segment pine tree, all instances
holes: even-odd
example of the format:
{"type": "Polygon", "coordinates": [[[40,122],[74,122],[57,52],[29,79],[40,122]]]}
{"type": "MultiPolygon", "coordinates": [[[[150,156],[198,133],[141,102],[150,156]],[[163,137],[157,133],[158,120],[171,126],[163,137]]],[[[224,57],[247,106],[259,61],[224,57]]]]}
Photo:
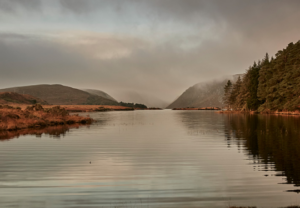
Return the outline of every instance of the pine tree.
{"type": "Polygon", "coordinates": [[[232,89],[232,83],[229,79],[226,85],[225,84],[224,90],[223,103],[227,109],[230,108],[230,97],[232,89]]]}
{"type": "Polygon", "coordinates": [[[250,78],[249,73],[245,73],[243,77],[241,86],[239,94],[237,98],[237,101],[239,106],[241,110],[248,110],[247,101],[248,100],[250,96],[249,92],[250,78]]]}
{"type": "Polygon", "coordinates": [[[260,67],[261,65],[259,64],[258,66],[255,62],[253,66],[249,71],[248,70],[250,82],[249,83],[249,97],[247,100],[247,105],[250,110],[257,110],[261,103],[258,99],[257,95],[259,80],[258,82],[260,67]]]}
{"type": "Polygon", "coordinates": [[[241,91],[242,84],[242,80],[241,80],[240,76],[239,76],[235,84],[233,85],[229,100],[230,100],[230,105],[231,105],[234,110],[235,108],[235,110],[240,108],[241,106],[240,107],[240,102],[238,98],[241,91]]]}
{"type": "Polygon", "coordinates": [[[242,80],[239,78],[237,82],[233,85],[229,80],[224,88],[225,93],[223,100],[224,104],[229,108],[245,110],[256,110],[260,111],[273,110],[293,110],[300,109],[300,40],[296,43],[290,43],[285,49],[277,51],[275,57],[269,58],[268,52],[262,60],[254,63],[245,73],[242,80]]]}

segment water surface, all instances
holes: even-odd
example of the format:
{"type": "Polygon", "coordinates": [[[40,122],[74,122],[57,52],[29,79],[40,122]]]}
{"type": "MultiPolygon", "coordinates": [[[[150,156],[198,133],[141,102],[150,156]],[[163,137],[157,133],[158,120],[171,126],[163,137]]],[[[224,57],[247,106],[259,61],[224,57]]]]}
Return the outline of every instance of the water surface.
{"type": "Polygon", "coordinates": [[[178,111],[165,110],[159,111],[103,112],[89,114],[99,122],[89,126],[70,128],[65,127],[35,132],[28,135],[3,135],[0,144],[0,207],[22,207],[26,208],[41,207],[69,208],[90,207],[227,207],[229,205],[254,205],[258,207],[277,207],[300,203],[300,199],[297,193],[300,182],[300,132],[299,128],[300,122],[299,117],[292,117],[253,115],[227,115],[217,114],[212,111],[178,111]]]}

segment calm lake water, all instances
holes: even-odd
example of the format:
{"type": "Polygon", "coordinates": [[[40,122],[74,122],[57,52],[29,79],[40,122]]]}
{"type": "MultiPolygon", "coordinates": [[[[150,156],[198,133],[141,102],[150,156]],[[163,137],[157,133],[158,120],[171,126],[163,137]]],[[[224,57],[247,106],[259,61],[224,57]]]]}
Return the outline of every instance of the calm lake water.
{"type": "Polygon", "coordinates": [[[300,181],[300,117],[252,115],[224,115],[209,111],[181,111],[163,110],[161,111],[101,112],[89,114],[99,122],[88,126],[83,126],[78,128],[54,127],[33,132],[29,135],[17,135],[21,133],[0,134],[0,203],[0,207],[33,208],[51,207],[55,208],[124,207],[227,207],[231,205],[242,205],[262,207],[280,207],[300,203],[299,189],[300,181]]]}

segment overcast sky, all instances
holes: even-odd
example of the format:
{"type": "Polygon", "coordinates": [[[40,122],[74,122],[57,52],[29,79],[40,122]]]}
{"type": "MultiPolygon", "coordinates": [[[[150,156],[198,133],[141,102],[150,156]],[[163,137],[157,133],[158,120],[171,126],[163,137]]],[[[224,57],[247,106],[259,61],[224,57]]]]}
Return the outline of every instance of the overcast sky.
{"type": "Polygon", "coordinates": [[[121,92],[130,91],[170,103],[189,87],[197,83],[233,74],[242,73],[256,60],[262,58],[267,51],[271,56],[291,42],[297,42],[300,38],[300,0],[171,0],[38,0],[0,0],[0,88],[38,84],[61,84],[78,88],[100,89],[120,100],[121,92]]]}

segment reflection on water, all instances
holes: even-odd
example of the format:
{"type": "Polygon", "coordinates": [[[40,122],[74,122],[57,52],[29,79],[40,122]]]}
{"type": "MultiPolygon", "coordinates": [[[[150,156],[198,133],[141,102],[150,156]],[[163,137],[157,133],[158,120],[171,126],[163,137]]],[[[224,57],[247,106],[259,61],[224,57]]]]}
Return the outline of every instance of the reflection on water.
{"type": "Polygon", "coordinates": [[[72,128],[65,129],[31,133],[32,135],[19,134],[19,139],[13,139],[0,142],[0,207],[53,207],[57,208],[66,207],[203,207],[228,207],[228,205],[255,205],[259,207],[278,207],[299,203],[297,194],[285,191],[294,189],[293,185],[299,185],[299,174],[297,162],[299,158],[299,130],[297,130],[298,120],[293,118],[234,115],[224,115],[202,111],[178,111],[165,110],[161,111],[101,112],[90,114],[97,122],[88,127],[72,128]],[[62,139],[52,139],[52,135],[64,135],[62,139]]]}
{"type": "MultiPolygon", "coordinates": [[[[253,159],[254,163],[259,163],[260,165],[256,167],[263,171],[274,170],[278,172],[278,176],[284,176],[286,183],[295,185],[296,186],[300,186],[300,167],[299,163],[300,159],[300,117],[296,116],[258,115],[245,115],[237,114],[233,115],[227,115],[225,122],[225,132],[230,141],[239,145],[241,140],[248,153],[247,154],[253,159]]],[[[295,189],[296,193],[299,190],[295,189]]]]}
{"type": "Polygon", "coordinates": [[[79,124],[75,124],[73,125],[67,125],[55,126],[51,126],[43,128],[33,129],[25,129],[13,131],[0,131],[0,141],[3,141],[15,138],[18,138],[23,135],[34,135],[37,137],[42,137],[43,134],[48,135],[54,138],[60,138],[61,136],[65,136],[66,132],[68,132],[70,128],[79,128],[80,125],[79,124]]]}

